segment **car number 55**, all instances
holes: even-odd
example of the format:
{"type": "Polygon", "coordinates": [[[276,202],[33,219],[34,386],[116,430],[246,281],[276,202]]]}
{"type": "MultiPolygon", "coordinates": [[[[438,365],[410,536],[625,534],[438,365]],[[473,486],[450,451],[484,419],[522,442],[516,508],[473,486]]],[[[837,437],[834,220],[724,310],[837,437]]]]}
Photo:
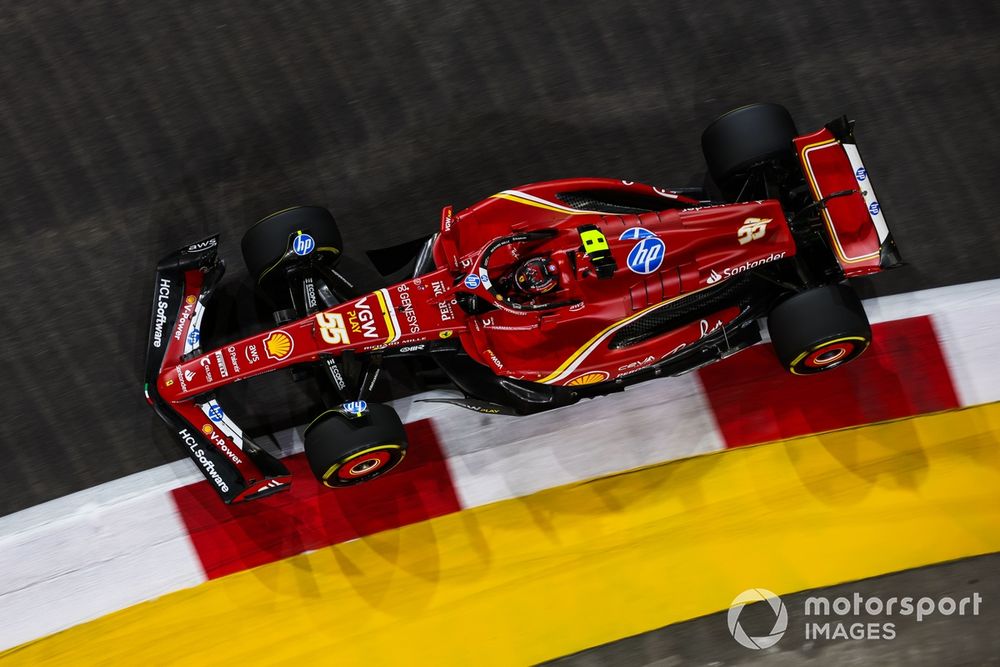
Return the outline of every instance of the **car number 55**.
{"type": "Polygon", "coordinates": [[[315,315],[322,337],[325,342],[335,345],[350,343],[342,313],[326,313],[322,312],[315,315]]]}

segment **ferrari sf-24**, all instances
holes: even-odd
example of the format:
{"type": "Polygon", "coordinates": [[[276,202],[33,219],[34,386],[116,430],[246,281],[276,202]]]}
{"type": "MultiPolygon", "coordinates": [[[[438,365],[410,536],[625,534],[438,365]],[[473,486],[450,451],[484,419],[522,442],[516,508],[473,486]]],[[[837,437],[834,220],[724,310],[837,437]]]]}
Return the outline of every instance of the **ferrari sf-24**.
{"type": "Polygon", "coordinates": [[[901,261],[855,141],[853,123],[844,116],[801,136],[787,110],[775,104],[754,104],[731,111],[712,122],[701,136],[708,176],[703,187],[661,188],[625,180],[578,178],[537,183],[503,191],[460,211],[444,207],[436,234],[369,254],[384,275],[409,269],[406,280],[363,294],[338,269],[343,240],[332,215],[321,207],[301,206],[275,213],[251,226],[241,242],[245,263],[274,316],[265,331],[204,350],[200,332],[207,302],[223,273],[216,235],[173,252],[157,265],[145,374],[147,398],[225,502],[247,501],[290,488],[291,477],[285,465],[247,436],[220,404],[217,393],[228,385],[288,367],[310,368],[326,407],[304,430],[305,453],[315,477],[331,488],[367,482],[390,471],[406,455],[406,432],[394,408],[371,399],[385,358],[418,356],[435,365],[455,390],[454,397],[434,399],[488,414],[526,415],[565,406],[659,377],[680,375],[729,356],[761,341],[764,320],[777,360],[793,375],[828,372],[862,355],[872,338],[864,308],[848,280],[898,266],[901,261]]]}

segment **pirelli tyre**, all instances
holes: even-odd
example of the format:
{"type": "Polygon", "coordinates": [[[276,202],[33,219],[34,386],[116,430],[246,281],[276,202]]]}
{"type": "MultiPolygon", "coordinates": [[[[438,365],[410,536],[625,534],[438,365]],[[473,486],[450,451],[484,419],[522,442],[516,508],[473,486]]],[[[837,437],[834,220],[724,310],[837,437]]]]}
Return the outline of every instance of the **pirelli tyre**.
{"type": "Polygon", "coordinates": [[[391,407],[381,404],[374,403],[366,405],[366,410],[360,417],[348,418],[340,410],[328,410],[315,419],[307,428],[304,435],[305,453],[313,474],[326,486],[333,488],[350,486],[371,480],[384,474],[399,464],[405,456],[407,445],[405,430],[397,413],[391,407]]]}
{"type": "Polygon", "coordinates": [[[774,307],[768,318],[768,328],[776,355],[785,368],[795,375],[809,375],[827,371],[843,365],[861,355],[871,342],[871,328],[866,314],[858,296],[849,286],[838,284],[814,288],[794,295],[774,307]]]}
{"type": "Polygon", "coordinates": [[[342,237],[334,217],[326,208],[312,206],[300,206],[283,210],[266,217],[254,224],[244,235],[242,241],[242,253],[249,272],[259,285],[284,261],[299,259],[304,260],[321,256],[334,261],[339,258],[342,250],[342,237]]]}
{"type": "Polygon", "coordinates": [[[751,167],[769,161],[793,161],[795,156],[792,141],[798,133],[789,111],[779,104],[755,103],[732,110],[714,120],[703,132],[701,140],[703,152],[711,178],[725,191],[731,188],[751,167]]]}

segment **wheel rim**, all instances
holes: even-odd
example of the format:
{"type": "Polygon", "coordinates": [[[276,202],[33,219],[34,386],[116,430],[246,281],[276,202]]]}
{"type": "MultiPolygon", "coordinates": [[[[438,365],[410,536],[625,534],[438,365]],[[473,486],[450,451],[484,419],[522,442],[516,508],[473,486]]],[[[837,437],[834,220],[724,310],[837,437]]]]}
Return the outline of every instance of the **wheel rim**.
{"type": "Polygon", "coordinates": [[[791,372],[799,375],[816,373],[828,370],[843,364],[859,356],[867,347],[870,341],[863,337],[853,336],[828,341],[801,354],[790,365],[791,372]]]}
{"type": "Polygon", "coordinates": [[[841,344],[835,347],[822,349],[814,353],[806,358],[806,364],[812,367],[823,367],[834,363],[848,355],[854,348],[854,344],[841,344]]]}
{"type": "Polygon", "coordinates": [[[367,480],[386,472],[396,466],[403,459],[405,452],[399,444],[384,444],[352,454],[329,468],[322,478],[323,483],[328,486],[343,486],[367,480]]]}

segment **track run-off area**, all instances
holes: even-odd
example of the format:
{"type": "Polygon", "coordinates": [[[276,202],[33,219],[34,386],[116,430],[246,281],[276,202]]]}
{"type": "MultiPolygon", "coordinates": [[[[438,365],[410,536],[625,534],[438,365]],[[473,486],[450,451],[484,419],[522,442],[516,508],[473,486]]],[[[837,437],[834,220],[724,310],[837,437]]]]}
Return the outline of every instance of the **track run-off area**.
{"type": "MultiPolygon", "coordinates": [[[[298,429],[275,434],[296,477],[292,491],[240,506],[223,506],[187,460],[147,471],[0,518],[0,603],[19,612],[0,628],[3,657],[9,664],[164,662],[175,637],[185,636],[184,662],[250,660],[265,654],[270,665],[335,654],[338,664],[406,662],[416,654],[427,664],[521,664],[542,661],[722,610],[744,589],[762,587],[782,595],[1000,550],[1000,364],[995,333],[1000,323],[1000,282],[989,281],[868,300],[876,341],[860,360],[828,374],[804,379],[785,375],[766,343],[693,374],[644,384],[623,393],[532,418],[493,417],[408,399],[396,403],[411,435],[411,453],[401,469],[368,485],[335,492],[317,487],[303,463],[298,429]]],[[[732,640],[720,624],[719,642],[732,640]]]]}

